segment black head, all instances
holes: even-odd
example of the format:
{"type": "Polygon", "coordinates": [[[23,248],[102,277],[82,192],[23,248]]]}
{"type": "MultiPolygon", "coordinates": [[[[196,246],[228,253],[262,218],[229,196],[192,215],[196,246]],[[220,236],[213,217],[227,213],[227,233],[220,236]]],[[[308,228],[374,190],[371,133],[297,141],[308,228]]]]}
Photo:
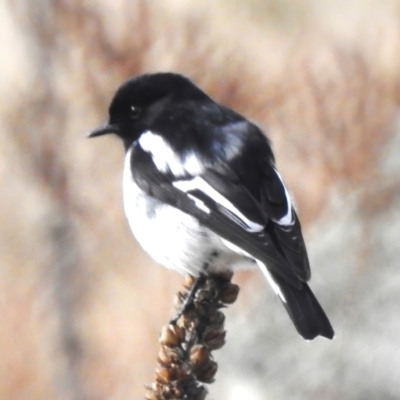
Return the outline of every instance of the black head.
{"type": "Polygon", "coordinates": [[[123,139],[126,145],[129,145],[138,138],[140,134],[147,130],[152,118],[165,107],[172,102],[176,102],[192,100],[204,100],[210,98],[187,78],[181,75],[172,73],[157,73],[140,75],[132,78],[123,83],[116,93],[109,107],[109,121],[103,125],[91,132],[88,137],[95,137],[106,134],[113,133],[117,135],[123,139]]]}

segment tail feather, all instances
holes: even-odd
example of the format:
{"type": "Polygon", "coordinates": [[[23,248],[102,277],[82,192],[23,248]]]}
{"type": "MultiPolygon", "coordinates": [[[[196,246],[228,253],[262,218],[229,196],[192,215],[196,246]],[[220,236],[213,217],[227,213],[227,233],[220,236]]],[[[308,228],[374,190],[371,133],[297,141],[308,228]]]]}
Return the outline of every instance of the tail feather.
{"type": "Polygon", "coordinates": [[[279,277],[275,277],[275,280],[286,300],[282,302],[298,332],[304,339],[311,340],[318,336],[322,336],[331,340],[334,336],[334,331],[327,316],[316,298],[307,283],[303,283],[303,287],[299,289],[288,283],[279,277]]]}
{"type": "Polygon", "coordinates": [[[299,334],[306,340],[312,340],[318,336],[322,336],[329,339],[333,339],[334,335],[334,331],[327,316],[306,282],[302,282],[302,288],[298,288],[287,282],[281,277],[268,271],[266,267],[258,262],[274,290],[280,298],[299,334]]]}

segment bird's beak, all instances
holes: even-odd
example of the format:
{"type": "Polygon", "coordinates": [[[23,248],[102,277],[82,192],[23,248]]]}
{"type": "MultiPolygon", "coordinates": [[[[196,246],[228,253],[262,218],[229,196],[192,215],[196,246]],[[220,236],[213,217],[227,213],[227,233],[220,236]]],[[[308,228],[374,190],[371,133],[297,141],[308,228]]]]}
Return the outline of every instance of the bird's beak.
{"type": "Polygon", "coordinates": [[[118,125],[109,123],[110,122],[105,123],[94,130],[87,135],[88,138],[91,138],[107,134],[113,133],[117,134],[121,131],[118,125]]]}

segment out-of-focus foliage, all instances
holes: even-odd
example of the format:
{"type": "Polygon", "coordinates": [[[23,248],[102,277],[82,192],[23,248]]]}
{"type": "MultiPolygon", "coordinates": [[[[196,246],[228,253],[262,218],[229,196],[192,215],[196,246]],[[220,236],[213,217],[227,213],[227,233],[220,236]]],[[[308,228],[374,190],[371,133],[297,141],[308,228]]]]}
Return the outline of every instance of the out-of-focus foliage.
{"type": "Polygon", "coordinates": [[[0,310],[3,324],[0,333],[0,399],[122,399],[143,397],[145,383],[152,382],[159,330],[172,311],[172,297],[182,278],[153,264],[132,239],[122,212],[121,193],[122,146],[113,138],[85,141],[84,134],[106,118],[108,101],[119,84],[129,76],[143,72],[172,70],[188,75],[220,102],[227,104],[265,127],[274,144],[278,165],[295,196],[308,241],[314,276],[311,285],[333,322],[338,337],[333,341],[301,342],[283,310],[257,271],[239,273],[236,279],[243,288],[238,303],[229,310],[227,345],[220,353],[220,366],[216,383],[210,388],[214,399],[398,399],[400,394],[399,316],[400,280],[397,276],[400,189],[399,134],[400,1],[392,0],[311,1],[257,0],[243,2],[162,0],[101,0],[6,1],[0,2],[1,47],[0,179],[3,189],[0,198],[0,310]]]}

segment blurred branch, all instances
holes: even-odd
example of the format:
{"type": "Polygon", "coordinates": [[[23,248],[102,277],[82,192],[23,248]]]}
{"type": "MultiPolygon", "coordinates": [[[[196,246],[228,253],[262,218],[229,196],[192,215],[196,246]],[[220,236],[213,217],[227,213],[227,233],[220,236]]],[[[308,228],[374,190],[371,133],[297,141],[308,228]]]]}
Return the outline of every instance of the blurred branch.
{"type": "Polygon", "coordinates": [[[56,314],[58,321],[58,335],[54,349],[62,354],[61,364],[57,365],[54,380],[61,390],[65,398],[81,400],[86,399],[79,372],[83,348],[77,327],[77,307],[82,301],[84,281],[81,271],[78,246],[75,240],[75,234],[73,226],[73,204],[68,181],[68,158],[65,152],[66,114],[62,99],[60,98],[56,73],[58,55],[63,51],[62,40],[57,22],[59,22],[58,7],[61,1],[34,3],[26,1],[15,3],[16,14],[29,35],[33,51],[30,55],[34,65],[35,80],[38,84],[36,90],[26,95],[11,120],[10,130],[18,147],[23,154],[26,169],[50,199],[47,218],[43,221],[43,228],[49,241],[51,252],[51,259],[48,269],[56,314]],[[24,114],[23,120],[17,117],[24,114]]]}

